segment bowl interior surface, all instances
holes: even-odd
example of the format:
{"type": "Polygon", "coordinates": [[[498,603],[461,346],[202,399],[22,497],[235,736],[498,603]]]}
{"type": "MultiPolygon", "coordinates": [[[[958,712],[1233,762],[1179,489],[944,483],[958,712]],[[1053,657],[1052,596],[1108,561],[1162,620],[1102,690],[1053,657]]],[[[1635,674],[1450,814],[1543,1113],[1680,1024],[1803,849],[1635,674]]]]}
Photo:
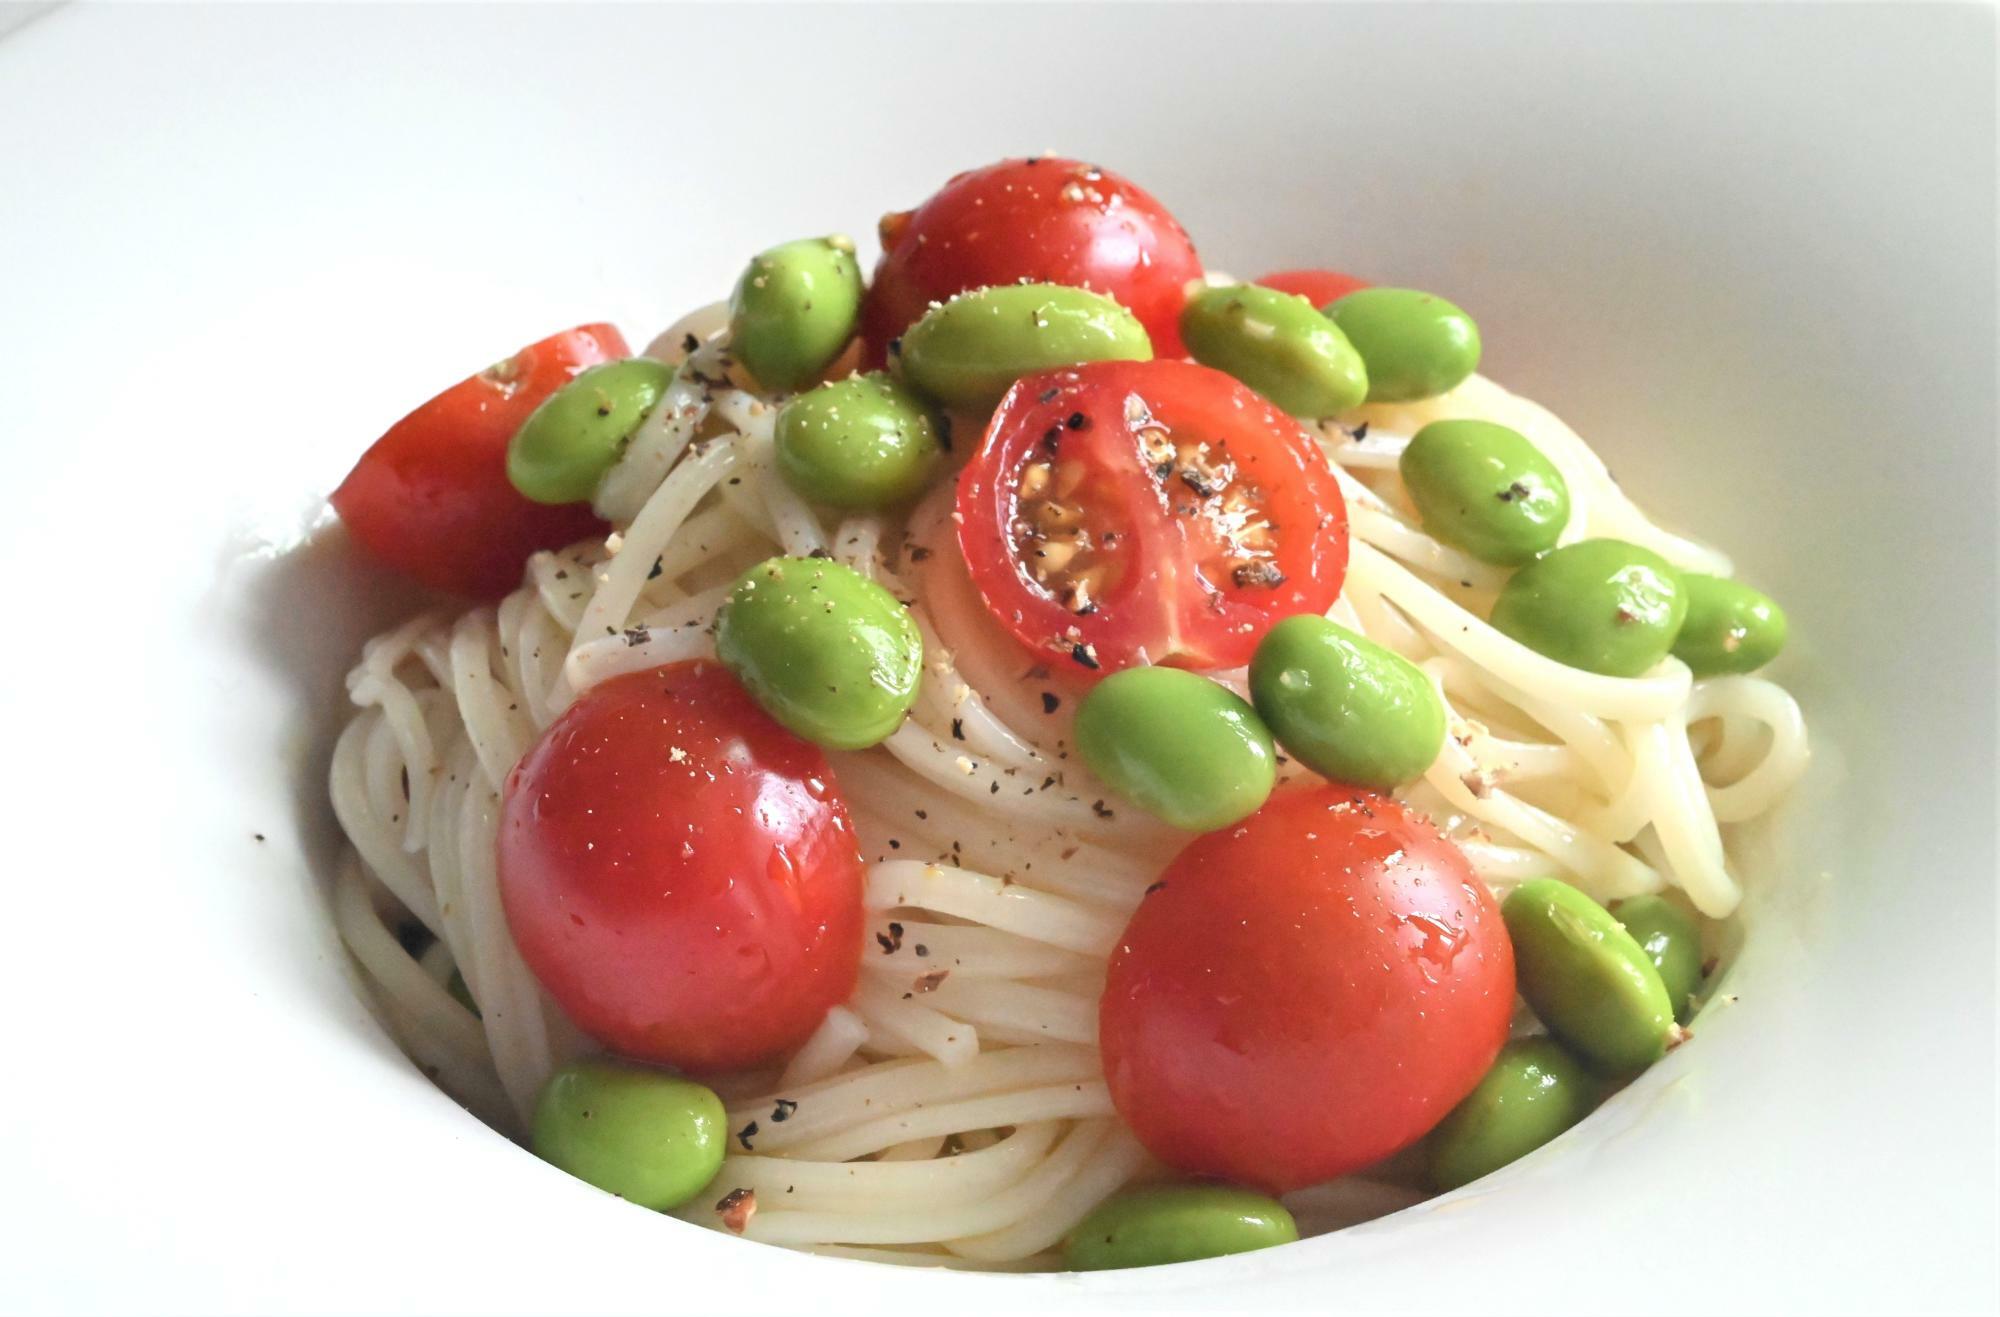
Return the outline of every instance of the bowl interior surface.
{"type": "Polygon", "coordinates": [[[1712,1301],[1868,1312],[1920,1275],[1954,1305],[1992,1294],[1994,1274],[1994,24],[1965,10],[1111,8],[59,10],[0,44],[0,361],[17,506],[1,532],[9,571],[53,586],[10,616],[5,708],[17,742],[15,870],[23,944],[1,961],[24,1078],[0,1102],[20,1138],[0,1153],[0,1294],[33,1307],[243,1310],[864,1309],[1343,1305],[1583,1312],[1642,1268],[1634,1312],[1712,1301]],[[1270,1253],[1125,1275],[1019,1278],[905,1272],[783,1253],[651,1217],[567,1179],[478,1125],[407,1064],[357,1000],[322,899],[337,841],[322,778],[357,646],[413,600],[349,556],[320,501],[384,425],[442,384],[562,324],[611,318],[636,342],[727,288],[748,252],[803,233],[870,230],[963,166],[1043,148],[1103,161],[1166,200],[1216,267],[1240,274],[1322,263],[1444,293],[1479,317],[1491,376],[1562,414],[1657,518],[1724,548],[1790,611],[1795,646],[1779,667],[1815,729],[1816,767],[1783,818],[1743,840],[1751,899],[1728,993],[1682,1048],[1566,1138],[1498,1176],[1387,1220],[1270,1253]]]}

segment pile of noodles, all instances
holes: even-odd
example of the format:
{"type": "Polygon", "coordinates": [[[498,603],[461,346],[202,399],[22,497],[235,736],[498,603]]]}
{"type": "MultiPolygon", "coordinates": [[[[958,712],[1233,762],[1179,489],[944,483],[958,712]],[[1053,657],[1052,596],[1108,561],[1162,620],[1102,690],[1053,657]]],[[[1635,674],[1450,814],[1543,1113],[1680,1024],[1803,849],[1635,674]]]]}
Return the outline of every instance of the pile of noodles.
{"type": "MultiPolygon", "coordinates": [[[[497,893],[495,849],[500,783],[536,737],[580,692],[612,675],[714,653],[710,625],[733,577],[771,554],[828,553],[910,601],[926,647],[922,691],[909,720],[879,748],[831,756],[864,848],[869,929],[859,986],[781,1070],[723,1078],[732,1149],[711,1189],[679,1215],[720,1229],[715,1201],[738,1188],[757,1195],[747,1237],[824,1252],[937,1265],[1032,1268],[1108,1193],[1157,1169],[1112,1110],[1096,1046],[1097,1004],[1108,954],[1149,882],[1188,836],[1121,804],[1067,752],[1073,705],[991,621],[970,585],[952,531],[949,481],[905,517],[827,520],[781,481],[773,464],[774,404],[732,378],[720,308],[710,307],[661,334],[649,354],[688,364],[598,491],[597,509],[617,527],[609,539],[533,556],[521,587],[494,607],[416,619],[370,641],[347,683],[358,712],[338,742],[330,779],[334,806],[356,853],[335,889],[339,928],[399,1042],[447,1090],[492,1125],[517,1137],[550,1070],[593,1049],[538,986],[513,945],[497,893]],[[461,973],[479,1014],[446,988],[461,973]]],[[[1352,563],[1331,617],[1418,663],[1447,702],[1450,733],[1432,769],[1400,796],[1435,819],[1498,894],[1526,876],[1559,875],[1602,901],[1674,887],[1710,920],[1728,917],[1740,899],[1721,828],[1768,811],[1805,768],[1806,728],[1788,692],[1757,675],[1697,680],[1674,658],[1636,679],[1592,675],[1539,656],[1482,621],[1506,574],[1424,534],[1400,492],[1396,460],[1409,435],[1432,418],[1483,417],[1524,432],[1563,473],[1575,508],[1563,541],[1610,536],[1650,547],[1681,567],[1727,576],[1727,559],[1651,525],[1577,436],[1547,411],[1476,376],[1449,394],[1413,405],[1368,407],[1319,432],[1349,504],[1352,563]]],[[[1424,1195],[1406,1166],[1392,1164],[1288,1197],[1304,1230],[1326,1230],[1403,1207],[1424,1195]]],[[[1242,691],[1242,670],[1211,674],[1242,691]]]]}

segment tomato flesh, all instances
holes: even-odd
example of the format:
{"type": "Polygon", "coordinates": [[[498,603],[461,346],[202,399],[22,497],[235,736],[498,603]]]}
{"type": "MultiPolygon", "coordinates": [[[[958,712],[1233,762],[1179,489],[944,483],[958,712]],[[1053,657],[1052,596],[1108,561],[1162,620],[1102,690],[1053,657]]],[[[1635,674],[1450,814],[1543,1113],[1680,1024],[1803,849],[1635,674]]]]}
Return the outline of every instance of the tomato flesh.
{"type": "Polygon", "coordinates": [[[1419,1139],[1477,1084],[1507,1038],[1515,991],[1512,948],[1495,903],[1460,851],[1424,819],[1388,797],[1332,785],[1282,790],[1245,823],[1196,839],[1169,865],[1133,916],[1112,958],[1100,1012],[1101,1048],[1115,1107],[1154,1156],[1183,1173],[1219,1176],[1280,1193],[1352,1172],[1394,1153],[1419,1139]]]}
{"type": "Polygon", "coordinates": [[[594,323],[548,337],[443,392],[397,422],[369,448],[330,499],[352,536],[372,557],[431,588],[482,599],[502,596],[520,584],[526,559],[534,552],[604,535],[609,528],[583,503],[552,506],[533,503],[513,488],[506,475],[505,453],[513,434],[537,406],[583,368],[630,355],[617,329],[594,323]]]}
{"type": "Polygon", "coordinates": [[[1321,309],[1351,292],[1372,286],[1366,281],[1338,271],[1322,269],[1297,269],[1270,273],[1256,280],[1258,285],[1306,297],[1316,308],[1321,309]]]}
{"type": "Polygon", "coordinates": [[[556,720],[508,776],[498,843],[500,889],[509,926],[526,964],[573,1021],[590,1036],[623,1055],[697,1072],[739,1069],[771,1061],[802,1042],[856,984],[862,937],[862,868],[846,807],[821,751],[777,725],[719,664],[695,661],[615,678],[587,692],[556,720]]]}
{"type": "Polygon", "coordinates": [[[1177,327],[1188,281],[1201,277],[1200,261],[1184,229],[1155,198],[1121,176],[1083,162],[1047,156],[1011,159],[958,174],[914,211],[887,214],[880,223],[883,251],[864,309],[862,325],[870,362],[880,365],[889,343],[923,315],[929,304],[975,288],[1026,281],[1083,287],[1110,296],[1131,311],[1146,328],[1157,356],[1185,355],[1177,327]]]}
{"type": "Polygon", "coordinates": [[[1108,672],[1141,662],[1210,669],[1245,664],[1265,630],[1287,615],[1325,611],[1339,595],[1348,550],[1344,501],[1320,447],[1292,419],[1225,374],[1187,362],[1158,361],[1095,363],[1026,377],[1005,396],[975,457],[961,475],[957,501],[960,547],[982,598],[998,622],[1032,651],[1082,672],[1108,672]]]}

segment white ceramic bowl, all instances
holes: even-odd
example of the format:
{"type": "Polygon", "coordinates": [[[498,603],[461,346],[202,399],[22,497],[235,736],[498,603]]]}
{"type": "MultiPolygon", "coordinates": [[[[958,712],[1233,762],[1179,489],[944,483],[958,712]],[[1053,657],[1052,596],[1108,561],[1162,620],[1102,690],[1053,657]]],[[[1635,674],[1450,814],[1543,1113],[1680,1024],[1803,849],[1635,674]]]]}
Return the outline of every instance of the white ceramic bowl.
{"type": "Polygon", "coordinates": [[[0,353],[5,622],[7,1079],[0,1092],[0,1309],[1055,1311],[1168,1306],[1506,1312],[1977,1309],[1994,1297],[1994,19],[1977,9],[1508,9],[58,10],[0,44],[0,353]],[[964,165],[1050,145],[1115,165],[1169,200],[1215,265],[1240,271],[1324,262],[1445,291],[1480,315],[1492,374],[1565,414],[1653,510],[1725,546],[1790,608],[1797,642],[1783,669],[1813,720],[1821,758],[1787,825],[1751,864],[1750,938],[1728,984],[1741,1001],[1576,1132],[1496,1179],[1378,1224],[1269,1253],[1140,1274],[1017,1279],[902,1272],[797,1256],[678,1226],[594,1193],[485,1131],[404,1063],[354,998],[320,896],[335,833],[320,782],[343,671],[361,637],[400,607],[394,589],[300,532],[362,446],[414,400],[555,325],[609,316],[638,339],[724,287],[748,251],[798,233],[868,226],[964,165]]]}

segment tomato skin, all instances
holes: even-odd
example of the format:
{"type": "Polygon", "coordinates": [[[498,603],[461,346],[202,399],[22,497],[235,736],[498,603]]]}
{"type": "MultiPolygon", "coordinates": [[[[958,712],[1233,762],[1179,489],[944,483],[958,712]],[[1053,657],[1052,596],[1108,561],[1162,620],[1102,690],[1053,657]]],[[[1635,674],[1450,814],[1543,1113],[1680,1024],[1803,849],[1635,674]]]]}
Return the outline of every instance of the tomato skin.
{"type": "Polygon", "coordinates": [[[400,420],[369,448],[330,499],[354,539],[379,561],[434,589],[487,600],[506,594],[520,584],[526,559],[536,550],[561,547],[608,531],[585,503],[554,506],[533,503],[513,489],[505,470],[505,450],[515,431],[538,404],[585,367],[631,355],[622,335],[608,324],[590,324],[550,336],[444,391],[400,420]]]}
{"type": "Polygon", "coordinates": [[[1003,399],[974,458],[961,473],[957,499],[959,545],[976,587],[993,617],[1030,651],[1075,676],[1092,679],[1140,662],[1197,668],[1233,667],[1247,662],[1261,636],[1282,617],[1331,608],[1344,578],[1349,543],[1344,500],[1321,448],[1293,419],[1224,373],[1186,361],[1093,363],[1022,378],[1003,399]],[[1048,547],[1025,538],[1033,513],[1020,483],[1032,465],[1074,461],[1093,472],[1080,497],[1087,505],[1084,523],[1117,580],[1083,612],[1036,577],[1048,547]],[[1235,496],[1226,485],[1220,496],[1199,496],[1180,471],[1158,466],[1145,454],[1141,434],[1163,429],[1172,439],[1205,442],[1229,462],[1273,531],[1274,547],[1256,556],[1277,575],[1239,580],[1208,516],[1235,496]]]}
{"type": "Polygon", "coordinates": [[[1478,1083],[1506,1039],[1515,995],[1513,952],[1495,902],[1458,850],[1425,820],[1389,798],[1335,784],[1282,790],[1245,823],[1198,838],[1171,862],[1132,918],[1113,956],[1100,1009],[1101,1048],[1115,1106],[1152,1154],[1183,1173],[1219,1176],[1281,1193],[1376,1163],[1420,1138],[1478,1083]]]}
{"type": "Polygon", "coordinates": [[[862,868],[847,810],[821,751],[778,726],[718,663],[693,661],[611,679],[587,692],[556,720],[508,776],[498,844],[500,890],[509,925],[526,964],[575,1023],[592,1037],[625,1056],[697,1072],[739,1069],[769,1061],[801,1043],[855,986],[863,938],[862,868]]]}
{"type": "Polygon", "coordinates": [[[1372,286],[1369,282],[1341,272],[1322,269],[1297,269],[1270,273],[1254,281],[1258,285],[1306,297],[1315,307],[1323,310],[1326,306],[1351,292],[1372,286]]]}
{"type": "Polygon", "coordinates": [[[1157,357],[1186,355],[1177,329],[1186,283],[1201,276],[1200,261],[1184,229],[1154,197],[1119,175],[1073,160],[1047,156],[1009,159],[958,174],[913,211],[887,214],[880,225],[884,251],[864,306],[862,326],[870,363],[880,365],[888,343],[922,315],[929,304],[971,289],[1027,280],[1083,287],[1112,297],[1133,313],[1147,329],[1157,357]]]}

